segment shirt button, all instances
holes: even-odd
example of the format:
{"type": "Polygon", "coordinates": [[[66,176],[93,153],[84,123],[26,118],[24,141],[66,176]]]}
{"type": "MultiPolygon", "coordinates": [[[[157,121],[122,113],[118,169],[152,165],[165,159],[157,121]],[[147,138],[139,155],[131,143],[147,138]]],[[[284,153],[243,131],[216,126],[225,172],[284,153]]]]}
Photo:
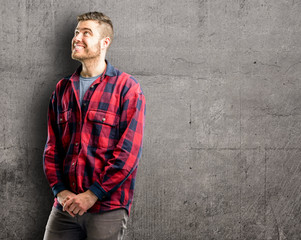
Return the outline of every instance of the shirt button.
{"type": "Polygon", "coordinates": [[[62,121],[64,119],[61,118],[58,120],[62,121]]]}
{"type": "Polygon", "coordinates": [[[72,165],[76,164],[74,163],[73,161],[72,165]]]}
{"type": "Polygon", "coordinates": [[[86,103],[83,103],[84,108],[86,105],[86,103]]]}
{"type": "Polygon", "coordinates": [[[93,89],[94,87],[94,85],[93,85],[89,88],[93,89]]]}
{"type": "Polygon", "coordinates": [[[74,186],[75,184],[73,181],[72,185],[74,186]]]}
{"type": "Polygon", "coordinates": [[[102,122],[104,122],[106,119],[107,118],[102,118],[102,122]]]}
{"type": "Polygon", "coordinates": [[[75,146],[78,146],[78,142],[77,143],[76,141],[75,146]]]}

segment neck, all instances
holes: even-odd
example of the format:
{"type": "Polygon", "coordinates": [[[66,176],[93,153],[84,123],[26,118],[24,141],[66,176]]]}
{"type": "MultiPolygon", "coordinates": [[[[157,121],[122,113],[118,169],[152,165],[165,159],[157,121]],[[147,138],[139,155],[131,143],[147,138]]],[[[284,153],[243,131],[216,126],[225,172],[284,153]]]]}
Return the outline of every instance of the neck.
{"type": "Polygon", "coordinates": [[[81,73],[80,73],[82,77],[92,77],[97,76],[103,73],[106,67],[106,63],[104,59],[104,58],[97,61],[82,61],[82,69],[81,73]]]}

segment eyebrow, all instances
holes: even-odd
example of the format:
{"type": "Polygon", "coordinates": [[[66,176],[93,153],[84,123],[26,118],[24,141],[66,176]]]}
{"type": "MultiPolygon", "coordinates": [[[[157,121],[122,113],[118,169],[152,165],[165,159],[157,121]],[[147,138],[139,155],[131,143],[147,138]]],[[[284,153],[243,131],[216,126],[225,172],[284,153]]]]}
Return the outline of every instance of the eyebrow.
{"type": "Polygon", "coordinates": [[[93,31],[89,28],[77,28],[74,30],[77,30],[82,31],[87,30],[93,33],[93,31]]]}

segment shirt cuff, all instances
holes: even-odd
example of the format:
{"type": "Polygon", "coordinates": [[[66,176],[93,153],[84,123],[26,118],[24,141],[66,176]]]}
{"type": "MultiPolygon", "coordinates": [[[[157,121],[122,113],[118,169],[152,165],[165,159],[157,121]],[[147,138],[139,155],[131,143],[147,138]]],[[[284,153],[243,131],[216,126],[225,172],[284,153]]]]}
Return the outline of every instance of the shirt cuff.
{"type": "Polygon", "coordinates": [[[95,181],[90,187],[89,190],[93,192],[98,198],[99,200],[103,200],[108,194],[100,185],[99,183],[95,181]]]}
{"type": "Polygon", "coordinates": [[[53,193],[55,197],[56,197],[58,193],[64,190],[67,190],[64,184],[59,182],[60,183],[55,184],[52,188],[53,193]]]}

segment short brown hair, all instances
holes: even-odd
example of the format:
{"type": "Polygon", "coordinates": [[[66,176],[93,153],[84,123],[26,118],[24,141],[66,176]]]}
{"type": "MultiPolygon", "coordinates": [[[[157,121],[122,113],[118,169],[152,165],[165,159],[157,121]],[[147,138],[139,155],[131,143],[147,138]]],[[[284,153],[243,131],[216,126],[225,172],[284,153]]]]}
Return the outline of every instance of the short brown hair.
{"type": "Polygon", "coordinates": [[[110,18],[104,14],[100,12],[89,12],[80,15],[77,17],[77,21],[96,20],[99,24],[104,26],[103,31],[104,29],[103,33],[102,38],[107,37],[107,36],[110,37],[111,41],[110,45],[112,43],[114,36],[113,26],[112,22],[110,18]]]}

